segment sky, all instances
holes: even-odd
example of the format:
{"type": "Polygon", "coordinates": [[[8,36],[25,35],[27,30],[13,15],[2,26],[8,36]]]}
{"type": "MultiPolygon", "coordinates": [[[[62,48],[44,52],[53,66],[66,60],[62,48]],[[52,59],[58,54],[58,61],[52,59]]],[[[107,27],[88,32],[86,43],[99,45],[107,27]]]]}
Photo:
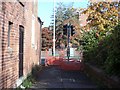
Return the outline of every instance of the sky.
{"type": "Polygon", "coordinates": [[[58,1],[63,1],[63,2],[65,5],[71,3],[69,2],[74,2],[73,7],[76,8],[80,8],[78,7],[85,8],[86,8],[88,3],[88,0],[57,0],[57,2],[52,0],[47,1],[49,0],[46,1],[46,0],[41,1],[43,0],[39,0],[38,3],[38,15],[43,22],[44,22],[42,27],[48,27],[49,26],[51,22],[51,18],[50,18],[53,13],[54,4],[54,2],[56,6],[56,3],[60,2],[58,1]]]}

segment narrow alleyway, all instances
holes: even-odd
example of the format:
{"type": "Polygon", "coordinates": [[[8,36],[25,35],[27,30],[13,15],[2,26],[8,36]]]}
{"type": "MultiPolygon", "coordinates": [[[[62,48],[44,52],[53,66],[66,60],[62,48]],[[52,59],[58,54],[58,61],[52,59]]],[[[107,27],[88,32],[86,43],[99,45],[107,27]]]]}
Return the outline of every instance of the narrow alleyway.
{"type": "Polygon", "coordinates": [[[47,68],[41,72],[39,78],[38,77],[38,82],[34,84],[31,88],[97,88],[97,85],[90,80],[83,72],[77,71],[64,71],[59,69],[59,68],[55,66],[51,66],[47,68]]]}

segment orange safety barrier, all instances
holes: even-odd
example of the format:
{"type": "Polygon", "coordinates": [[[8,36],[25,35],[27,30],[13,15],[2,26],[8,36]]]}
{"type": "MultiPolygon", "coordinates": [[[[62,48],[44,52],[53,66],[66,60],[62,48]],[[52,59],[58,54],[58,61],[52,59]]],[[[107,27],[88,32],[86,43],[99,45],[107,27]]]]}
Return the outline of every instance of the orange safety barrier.
{"type": "Polygon", "coordinates": [[[63,59],[59,57],[55,57],[51,56],[52,57],[47,57],[46,60],[47,65],[60,65],[61,64],[63,59]]]}
{"type": "Polygon", "coordinates": [[[50,56],[52,57],[47,57],[46,60],[46,65],[58,65],[61,69],[66,70],[83,70],[84,68],[84,66],[82,62],[78,61],[75,59],[74,58],[69,60],[69,61],[66,59],[61,58],[63,57],[56,57],[50,56]]]}
{"type": "Polygon", "coordinates": [[[61,65],[61,69],[66,70],[83,70],[83,66],[81,62],[79,61],[74,60],[76,59],[70,59],[68,62],[67,59],[63,60],[63,63],[61,65]]]}
{"type": "MultiPolygon", "coordinates": [[[[72,57],[69,61],[66,59],[64,59],[65,51],[63,50],[62,49],[59,53],[60,56],[56,57],[52,56],[49,56],[49,52],[50,51],[46,50],[46,54],[45,65],[56,65],[60,67],[61,69],[66,70],[83,70],[84,68],[84,67],[83,63],[73,58],[72,57]]],[[[82,56],[81,55],[81,57],[82,57],[82,56]]]]}

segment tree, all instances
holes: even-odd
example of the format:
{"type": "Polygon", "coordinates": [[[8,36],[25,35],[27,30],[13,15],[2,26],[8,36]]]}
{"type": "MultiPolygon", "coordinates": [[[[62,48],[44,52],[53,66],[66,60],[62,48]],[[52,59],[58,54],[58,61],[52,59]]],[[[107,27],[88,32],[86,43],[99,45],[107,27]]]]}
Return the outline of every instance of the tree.
{"type": "Polygon", "coordinates": [[[87,20],[88,20],[89,23],[88,23],[86,27],[89,27],[93,30],[97,30],[96,35],[100,37],[97,38],[101,39],[107,35],[112,33],[110,32],[114,29],[112,28],[115,27],[118,23],[118,2],[98,2],[96,3],[90,3],[90,5],[83,13],[87,14],[89,15],[87,20]]]}
{"type": "Polygon", "coordinates": [[[50,31],[48,27],[46,27],[42,29],[42,50],[44,50],[48,49],[52,47],[52,31],[50,31]]]}
{"type": "MultiPolygon", "coordinates": [[[[64,30],[64,26],[65,24],[71,22],[69,23],[74,24],[75,28],[74,26],[74,29],[78,29],[79,26],[78,15],[76,12],[76,9],[72,8],[73,7],[73,3],[69,3],[69,4],[70,5],[66,6],[62,3],[61,2],[57,4],[55,15],[55,23],[56,27],[55,25],[56,33],[56,46],[59,46],[60,48],[60,43],[64,43],[66,46],[67,42],[67,37],[68,36],[64,35],[63,30],[64,30]]],[[[73,40],[75,39],[70,39],[73,40]]],[[[76,30],[78,31],[80,30],[76,30]]]]}
{"type": "Polygon", "coordinates": [[[56,46],[59,46],[60,48],[60,43],[61,43],[63,36],[64,38],[63,33],[63,28],[64,14],[66,9],[63,3],[58,3],[58,5],[57,3],[58,7],[56,7],[55,19],[55,23],[56,27],[55,25],[56,33],[55,32],[56,36],[56,46]]]}
{"type": "Polygon", "coordinates": [[[97,3],[91,3],[89,7],[82,13],[84,13],[89,15],[87,20],[89,21],[89,22],[86,27],[90,27],[90,29],[89,31],[83,30],[85,31],[83,35],[83,40],[85,41],[86,45],[84,47],[84,60],[90,63],[95,65],[100,68],[104,70],[109,74],[111,75],[115,75],[120,76],[120,70],[118,70],[120,63],[120,51],[119,46],[120,42],[119,42],[120,37],[120,33],[119,29],[120,27],[120,23],[118,20],[118,6],[119,8],[118,2],[99,2],[97,3]],[[117,23],[119,22],[119,24],[117,23]]]}

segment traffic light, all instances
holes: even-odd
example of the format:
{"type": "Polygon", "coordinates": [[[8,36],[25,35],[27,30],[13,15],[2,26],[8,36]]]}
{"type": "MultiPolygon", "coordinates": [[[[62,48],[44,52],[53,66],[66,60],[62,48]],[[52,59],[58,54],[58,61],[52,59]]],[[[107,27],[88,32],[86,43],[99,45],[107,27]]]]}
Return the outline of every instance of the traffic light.
{"type": "Polygon", "coordinates": [[[73,36],[75,33],[74,26],[72,25],[68,26],[66,23],[63,27],[63,34],[66,35],[68,34],[67,30],[69,29],[66,29],[70,27],[71,29],[70,36],[73,36]]]}
{"type": "Polygon", "coordinates": [[[67,24],[63,26],[63,34],[66,35],[67,35],[67,24]]]}
{"type": "Polygon", "coordinates": [[[75,26],[71,25],[71,35],[72,37],[75,33],[74,27],[75,26]]]}

